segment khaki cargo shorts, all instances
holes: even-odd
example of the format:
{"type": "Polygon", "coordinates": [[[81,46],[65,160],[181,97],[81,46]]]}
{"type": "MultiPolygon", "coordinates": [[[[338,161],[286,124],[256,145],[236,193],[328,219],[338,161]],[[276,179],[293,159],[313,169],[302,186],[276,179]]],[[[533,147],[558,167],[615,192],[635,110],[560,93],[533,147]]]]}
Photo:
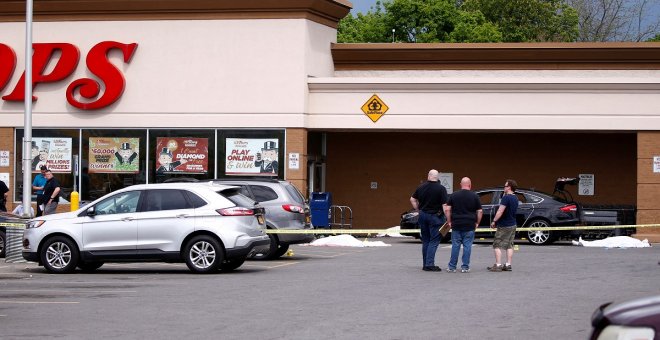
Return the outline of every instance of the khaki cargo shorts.
{"type": "Polygon", "coordinates": [[[493,248],[508,249],[513,249],[516,227],[515,225],[511,227],[498,227],[496,231],[493,243],[493,248]]]}

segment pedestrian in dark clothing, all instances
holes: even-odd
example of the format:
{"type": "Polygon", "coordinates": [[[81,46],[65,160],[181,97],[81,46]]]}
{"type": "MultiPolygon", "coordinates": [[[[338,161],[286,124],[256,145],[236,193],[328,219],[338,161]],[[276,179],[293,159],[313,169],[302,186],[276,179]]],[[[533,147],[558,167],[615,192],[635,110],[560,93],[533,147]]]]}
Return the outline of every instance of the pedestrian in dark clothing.
{"type": "Polygon", "coordinates": [[[418,221],[421,232],[423,263],[423,271],[441,271],[440,267],[435,265],[435,256],[437,248],[440,242],[440,227],[445,223],[444,210],[444,206],[447,201],[447,192],[444,186],[439,183],[439,174],[437,170],[430,170],[428,174],[428,180],[417,188],[410,199],[413,208],[419,212],[418,221]]]}
{"type": "Polygon", "coordinates": [[[45,176],[47,181],[44,187],[44,195],[45,205],[43,215],[55,214],[59,202],[60,192],[61,190],[59,181],[55,178],[50,170],[45,170],[45,176]]]}
{"type": "Polygon", "coordinates": [[[37,212],[36,217],[43,216],[43,208],[46,202],[44,195],[43,189],[47,181],[45,174],[46,170],[48,170],[45,165],[40,167],[40,172],[42,173],[36,175],[34,181],[33,179],[32,187],[36,194],[37,204],[37,212]]]}
{"type": "Polygon", "coordinates": [[[495,216],[492,221],[491,228],[497,228],[493,244],[495,256],[495,264],[491,267],[487,267],[488,270],[493,272],[512,271],[511,265],[513,252],[513,244],[516,228],[516,214],[518,206],[518,199],[516,198],[515,191],[517,187],[516,181],[507,178],[504,187],[504,194],[500,200],[500,204],[495,216]],[[507,262],[503,265],[501,260],[502,254],[502,250],[506,250],[507,262]]]}
{"type": "Polygon", "coordinates": [[[470,260],[472,244],[475,237],[475,230],[479,225],[483,215],[482,208],[479,198],[471,189],[471,179],[465,176],[461,181],[461,190],[452,193],[448,199],[446,212],[447,222],[450,226],[452,230],[451,234],[452,246],[451,255],[447,270],[449,272],[456,272],[459,253],[462,245],[463,249],[461,272],[466,273],[470,271],[470,260]]]}
{"type": "Polygon", "coordinates": [[[6,206],[6,202],[8,198],[9,190],[8,186],[3,182],[5,181],[0,180],[0,211],[7,212],[6,206]]]}

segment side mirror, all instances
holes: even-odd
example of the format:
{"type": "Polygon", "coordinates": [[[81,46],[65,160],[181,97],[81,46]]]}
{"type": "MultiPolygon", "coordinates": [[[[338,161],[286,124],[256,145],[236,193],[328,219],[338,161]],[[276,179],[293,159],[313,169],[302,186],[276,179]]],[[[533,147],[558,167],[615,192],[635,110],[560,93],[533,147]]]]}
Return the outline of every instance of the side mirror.
{"type": "Polygon", "coordinates": [[[91,206],[93,207],[88,208],[86,211],[86,215],[92,217],[96,215],[95,207],[91,206]]]}

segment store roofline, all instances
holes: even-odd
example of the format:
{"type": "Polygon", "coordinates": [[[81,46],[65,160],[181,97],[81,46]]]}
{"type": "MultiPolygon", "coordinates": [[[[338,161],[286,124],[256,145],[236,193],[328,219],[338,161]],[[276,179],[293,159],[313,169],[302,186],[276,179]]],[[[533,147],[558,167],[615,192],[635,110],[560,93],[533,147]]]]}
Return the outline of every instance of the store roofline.
{"type": "Polygon", "coordinates": [[[618,42],[614,43],[444,43],[428,44],[416,43],[332,44],[331,50],[336,70],[494,70],[549,69],[554,70],[567,69],[571,70],[582,69],[631,69],[656,70],[660,69],[660,43],[652,42],[633,43],[629,42],[618,42]]]}
{"type": "MultiPolygon", "coordinates": [[[[152,20],[202,20],[225,19],[307,19],[336,29],[339,20],[347,15],[353,6],[348,0],[278,0],[274,1],[252,0],[90,0],[34,0],[34,21],[129,21],[152,20]]],[[[0,22],[25,22],[25,1],[16,0],[0,1],[0,22]]]]}

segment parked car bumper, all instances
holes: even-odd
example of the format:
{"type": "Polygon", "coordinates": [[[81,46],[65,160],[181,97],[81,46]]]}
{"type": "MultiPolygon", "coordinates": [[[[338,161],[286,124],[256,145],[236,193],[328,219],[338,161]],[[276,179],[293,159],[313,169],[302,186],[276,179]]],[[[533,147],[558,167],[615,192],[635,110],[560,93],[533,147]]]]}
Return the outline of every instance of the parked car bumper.
{"type": "Polygon", "coordinates": [[[249,257],[257,253],[263,252],[269,250],[270,241],[267,235],[266,236],[253,240],[243,246],[234,247],[226,250],[226,256],[228,260],[239,258],[244,258],[249,257]]]}

